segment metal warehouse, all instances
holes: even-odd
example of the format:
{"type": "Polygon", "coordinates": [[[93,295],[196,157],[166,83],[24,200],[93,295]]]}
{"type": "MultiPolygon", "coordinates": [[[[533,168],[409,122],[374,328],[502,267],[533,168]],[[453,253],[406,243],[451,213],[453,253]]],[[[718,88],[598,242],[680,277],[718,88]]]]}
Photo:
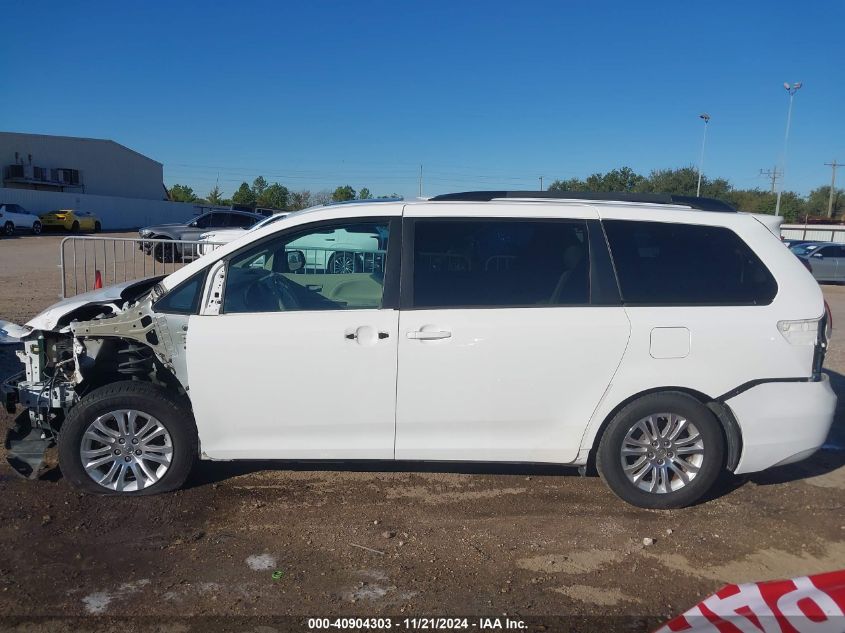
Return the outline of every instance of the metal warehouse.
{"type": "Polygon", "coordinates": [[[64,192],[158,200],[167,199],[163,181],[163,164],[111,140],[5,132],[0,132],[0,164],[2,168],[3,187],[9,188],[64,192]]]}

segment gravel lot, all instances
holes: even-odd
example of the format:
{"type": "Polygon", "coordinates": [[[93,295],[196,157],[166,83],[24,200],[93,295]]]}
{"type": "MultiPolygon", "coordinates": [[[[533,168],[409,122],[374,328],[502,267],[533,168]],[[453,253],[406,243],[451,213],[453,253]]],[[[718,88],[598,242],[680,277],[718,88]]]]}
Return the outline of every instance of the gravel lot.
{"type": "MultiPolygon", "coordinates": [[[[56,472],[46,480],[27,482],[15,478],[4,462],[0,469],[0,605],[0,627],[22,630],[91,630],[112,621],[91,616],[120,616],[122,629],[177,630],[224,627],[274,630],[272,620],[231,620],[217,616],[344,615],[586,615],[650,616],[650,624],[687,608],[725,583],[781,578],[845,568],[845,417],[840,409],[828,448],[804,463],[730,481],[713,498],[693,508],[666,512],[638,510],[621,502],[595,477],[580,478],[573,469],[390,464],[310,466],[266,463],[199,465],[184,491],[139,499],[104,498],[79,495],[56,472]],[[215,616],[211,619],[174,620],[174,616],[215,616]],[[656,541],[644,547],[645,536],[656,541]]],[[[0,242],[0,317],[22,323],[56,300],[59,291],[58,236],[9,238],[0,242]]],[[[845,392],[845,336],[836,330],[827,366],[841,399],[845,392]]],[[[845,322],[845,287],[824,286],[836,324],[845,322]]],[[[0,349],[0,369],[5,377],[18,363],[7,346],[0,349]]],[[[14,416],[2,413],[0,422],[4,427],[14,416]]]]}

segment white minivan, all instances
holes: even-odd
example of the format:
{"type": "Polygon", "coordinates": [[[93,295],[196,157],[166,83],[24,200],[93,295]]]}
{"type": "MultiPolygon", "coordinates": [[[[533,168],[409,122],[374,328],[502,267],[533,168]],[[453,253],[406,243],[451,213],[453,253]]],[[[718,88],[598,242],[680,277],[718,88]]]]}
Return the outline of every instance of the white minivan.
{"type": "Polygon", "coordinates": [[[825,442],[837,399],[822,368],[827,339],[824,298],[812,276],[759,219],[712,200],[679,196],[529,192],[471,192],[411,201],[316,207],[260,228],[167,276],[112,287],[63,301],[31,320],[22,336],[24,370],[4,387],[7,408],[27,407],[9,438],[10,458],[22,472],[38,470],[31,439],[57,440],[62,471],[76,486],[93,493],[139,495],[173,490],[183,484],[195,459],[374,460],[594,464],[613,492],[626,501],[645,508],[679,508],[702,498],[722,472],[748,473],[805,459],[825,442]],[[351,234],[373,236],[360,260],[381,263],[342,271],[312,267],[299,246],[351,234]]]}

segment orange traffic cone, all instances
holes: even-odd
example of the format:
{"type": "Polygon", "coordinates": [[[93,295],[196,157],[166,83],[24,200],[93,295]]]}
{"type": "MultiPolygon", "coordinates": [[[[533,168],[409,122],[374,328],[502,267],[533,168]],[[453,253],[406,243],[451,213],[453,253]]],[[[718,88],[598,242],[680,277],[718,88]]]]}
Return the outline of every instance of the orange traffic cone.
{"type": "Polygon", "coordinates": [[[95,270],[95,277],[93,289],[101,289],[103,286],[102,278],[101,273],[99,270],[95,270]]]}

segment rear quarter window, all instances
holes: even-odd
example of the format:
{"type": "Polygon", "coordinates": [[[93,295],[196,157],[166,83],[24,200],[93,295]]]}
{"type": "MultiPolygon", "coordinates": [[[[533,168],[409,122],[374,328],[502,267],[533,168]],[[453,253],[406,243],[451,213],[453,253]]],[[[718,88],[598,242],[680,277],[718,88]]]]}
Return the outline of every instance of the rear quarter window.
{"type": "Polygon", "coordinates": [[[607,220],[603,222],[612,254],[623,299],[626,304],[641,305],[766,305],[771,303],[777,293],[777,283],[767,268],[749,246],[732,230],[722,227],[624,220],[607,220]]]}

